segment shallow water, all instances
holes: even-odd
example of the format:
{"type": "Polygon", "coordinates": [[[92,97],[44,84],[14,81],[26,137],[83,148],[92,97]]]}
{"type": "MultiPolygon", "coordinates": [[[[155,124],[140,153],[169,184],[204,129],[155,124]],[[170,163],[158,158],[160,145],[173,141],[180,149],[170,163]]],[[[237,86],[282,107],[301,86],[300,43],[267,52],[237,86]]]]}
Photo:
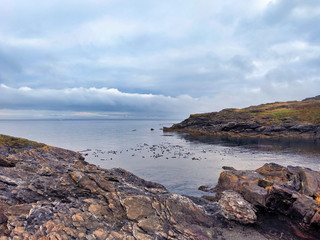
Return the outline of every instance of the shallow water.
{"type": "Polygon", "coordinates": [[[269,162],[275,162],[285,166],[290,165],[298,165],[308,167],[315,170],[319,170],[320,162],[320,145],[312,142],[286,141],[271,141],[248,139],[235,140],[225,139],[217,139],[205,137],[193,137],[186,134],[176,133],[162,133],[161,127],[168,126],[177,121],[151,120],[77,120],[51,121],[45,120],[43,121],[0,121],[0,133],[29,139],[55,146],[82,152],[88,162],[107,168],[120,167],[128,170],[145,179],[158,182],[164,185],[172,192],[190,195],[199,196],[204,194],[196,189],[201,185],[215,185],[223,166],[232,166],[238,169],[255,169],[269,162]]]}

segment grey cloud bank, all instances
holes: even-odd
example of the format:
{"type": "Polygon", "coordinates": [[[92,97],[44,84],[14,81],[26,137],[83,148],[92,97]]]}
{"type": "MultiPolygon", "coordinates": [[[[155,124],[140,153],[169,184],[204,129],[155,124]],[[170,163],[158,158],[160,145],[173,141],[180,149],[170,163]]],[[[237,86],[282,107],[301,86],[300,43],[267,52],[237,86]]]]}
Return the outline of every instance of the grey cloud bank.
{"type": "Polygon", "coordinates": [[[318,25],[320,21],[320,2],[316,0],[279,0],[173,1],[134,1],[100,0],[36,1],[2,0],[0,12],[0,108],[0,118],[16,118],[27,115],[44,116],[48,111],[49,115],[100,117],[119,116],[164,117],[187,117],[190,113],[214,111],[227,107],[240,107],[272,101],[298,100],[319,94],[320,84],[320,31],[318,25]]]}
{"type": "Polygon", "coordinates": [[[86,117],[103,116],[108,116],[101,113],[109,113],[109,115],[136,117],[146,117],[146,113],[152,116],[162,118],[169,114],[177,116],[185,111],[184,106],[194,110],[198,106],[199,99],[192,98],[186,95],[179,96],[174,98],[168,96],[147,94],[123,93],[116,89],[98,88],[81,88],[51,89],[32,89],[28,87],[12,88],[2,84],[0,86],[0,108],[4,109],[19,110],[37,110],[62,111],[64,112],[69,111],[73,113],[66,116],[82,116],[86,117]],[[89,114],[91,112],[98,114],[89,114]]]}

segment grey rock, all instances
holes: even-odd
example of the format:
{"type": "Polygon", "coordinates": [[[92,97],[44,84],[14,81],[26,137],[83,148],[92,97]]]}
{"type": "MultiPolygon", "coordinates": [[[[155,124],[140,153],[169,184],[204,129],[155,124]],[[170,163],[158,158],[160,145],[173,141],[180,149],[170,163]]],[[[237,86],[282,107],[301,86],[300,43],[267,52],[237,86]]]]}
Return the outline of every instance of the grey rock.
{"type": "Polygon", "coordinates": [[[255,222],[256,222],[257,218],[255,211],[251,204],[242,197],[243,196],[238,193],[233,191],[223,191],[221,197],[219,201],[220,208],[222,209],[222,212],[226,219],[230,220],[234,220],[243,224],[251,224],[255,222]]]}

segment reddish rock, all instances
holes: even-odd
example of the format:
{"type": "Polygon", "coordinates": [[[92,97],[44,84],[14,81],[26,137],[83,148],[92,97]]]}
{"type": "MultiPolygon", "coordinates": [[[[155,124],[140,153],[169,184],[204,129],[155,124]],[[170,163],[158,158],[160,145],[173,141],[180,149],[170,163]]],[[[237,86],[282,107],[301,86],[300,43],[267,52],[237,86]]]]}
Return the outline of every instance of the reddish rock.
{"type": "Polygon", "coordinates": [[[256,170],[256,172],[261,174],[262,175],[268,180],[274,182],[285,182],[288,180],[287,175],[288,173],[287,168],[284,167],[280,165],[273,163],[268,163],[264,165],[256,170]]]}

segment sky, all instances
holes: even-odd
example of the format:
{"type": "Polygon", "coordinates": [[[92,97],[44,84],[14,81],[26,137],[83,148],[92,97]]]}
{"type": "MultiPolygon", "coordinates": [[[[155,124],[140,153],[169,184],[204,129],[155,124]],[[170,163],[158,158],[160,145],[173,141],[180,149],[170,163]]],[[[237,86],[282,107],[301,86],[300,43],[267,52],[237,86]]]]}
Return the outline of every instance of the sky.
{"type": "Polygon", "coordinates": [[[218,111],[224,108],[240,108],[258,104],[277,101],[300,100],[320,94],[320,0],[314,0],[144,0],[27,0],[0,0],[0,119],[43,118],[185,118],[194,113],[218,111]]]}

